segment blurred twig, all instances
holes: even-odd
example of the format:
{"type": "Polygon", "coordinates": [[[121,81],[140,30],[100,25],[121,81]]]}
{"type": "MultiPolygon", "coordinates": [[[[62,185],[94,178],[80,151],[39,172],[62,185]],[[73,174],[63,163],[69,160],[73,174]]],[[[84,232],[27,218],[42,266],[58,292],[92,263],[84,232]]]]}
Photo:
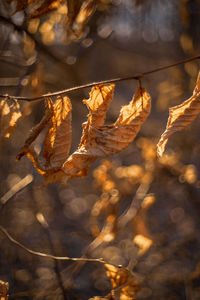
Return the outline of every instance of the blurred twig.
{"type": "Polygon", "coordinates": [[[98,262],[103,264],[108,263],[101,258],[87,258],[83,257],[79,258],[73,258],[65,256],[56,256],[49,254],[44,253],[36,251],[33,250],[28,248],[13,238],[4,227],[0,225],[0,230],[10,241],[30,254],[34,255],[51,259],[56,260],[74,261],[78,261],[93,262],[98,262]]]}
{"type": "Polygon", "coordinates": [[[133,219],[137,214],[141,207],[141,204],[149,190],[150,186],[150,183],[141,183],[137,190],[136,194],[134,196],[130,206],[126,212],[122,214],[119,218],[118,223],[119,228],[124,228],[129,221],[133,220],[133,219]]]}
{"type": "Polygon", "coordinates": [[[2,205],[6,204],[7,201],[12,197],[19,191],[24,188],[33,181],[33,176],[30,174],[29,174],[26,176],[14,185],[12,187],[5,195],[0,198],[0,203],[4,204],[2,205]]]}
{"type": "MultiPolygon", "coordinates": [[[[55,250],[53,240],[51,236],[51,233],[49,229],[49,226],[46,220],[43,215],[43,214],[40,213],[36,215],[38,221],[42,227],[47,237],[52,254],[55,255],[55,250]],[[37,217],[40,216],[40,218],[37,217]]],[[[65,289],[63,282],[61,272],[60,274],[60,269],[57,260],[54,260],[54,268],[57,278],[58,283],[62,292],[63,298],[66,300],[67,300],[67,297],[65,289]]]]}

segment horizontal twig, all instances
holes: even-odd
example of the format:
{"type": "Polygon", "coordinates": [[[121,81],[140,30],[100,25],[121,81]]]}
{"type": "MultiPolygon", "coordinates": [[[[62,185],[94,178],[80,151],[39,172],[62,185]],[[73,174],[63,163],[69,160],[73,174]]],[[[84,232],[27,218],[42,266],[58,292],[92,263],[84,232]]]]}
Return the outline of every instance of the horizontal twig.
{"type": "Polygon", "coordinates": [[[28,248],[13,238],[4,227],[0,225],[0,230],[10,241],[30,254],[38,256],[55,260],[72,261],[76,261],[93,262],[97,262],[105,264],[106,262],[101,258],[85,258],[83,257],[79,258],[75,258],[64,256],[56,256],[49,254],[44,253],[32,250],[28,248]]]}
{"type": "Polygon", "coordinates": [[[200,59],[200,55],[197,55],[184,60],[179,61],[172,64],[167,65],[154,69],[141,73],[136,74],[131,76],[125,77],[114,78],[106,80],[89,83],[74,87],[68,88],[67,89],[55,92],[44,94],[40,96],[34,97],[33,97],[11,96],[7,94],[1,95],[0,93],[0,98],[13,98],[18,100],[27,101],[34,101],[43,100],[47,97],[60,96],[67,94],[68,92],[80,90],[85,88],[89,88],[94,86],[96,85],[105,84],[109,84],[123,81],[132,80],[140,80],[145,76],[171,68],[176,66],[190,62],[195,60],[200,59]]]}

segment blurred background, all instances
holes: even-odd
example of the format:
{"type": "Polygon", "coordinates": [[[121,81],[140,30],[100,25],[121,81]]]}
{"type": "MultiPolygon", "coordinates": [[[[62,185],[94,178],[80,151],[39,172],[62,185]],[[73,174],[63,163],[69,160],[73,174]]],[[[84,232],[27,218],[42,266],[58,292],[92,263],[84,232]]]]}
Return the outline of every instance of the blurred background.
{"type": "MultiPolygon", "coordinates": [[[[34,250],[61,256],[98,258],[102,257],[111,264],[129,265],[140,288],[135,299],[175,300],[200,300],[200,189],[199,171],[200,163],[199,117],[187,129],[174,135],[170,140],[164,157],[158,160],[156,156],[156,145],[166,126],[169,107],[179,104],[192,95],[199,69],[199,62],[197,60],[176,67],[146,76],[142,80],[142,86],[146,88],[152,98],[152,112],[133,143],[125,150],[105,160],[97,160],[90,169],[88,176],[81,179],[72,179],[66,185],[54,184],[38,190],[43,180],[26,157],[17,162],[15,158],[26,138],[30,129],[40,121],[44,113],[44,101],[31,102],[19,101],[23,115],[10,139],[6,139],[1,147],[0,164],[0,222],[16,240],[34,250]]],[[[101,0],[97,1],[49,0],[1,0],[0,8],[0,94],[34,97],[49,92],[56,91],[91,82],[118,77],[126,77],[172,63],[199,54],[200,0],[101,0]]],[[[102,264],[96,263],[56,262],[29,254],[13,244],[0,232],[0,279],[9,283],[9,299],[87,299],[97,296],[106,296],[112,287],[102,264]]],[[[68,93],[72,103],[72,152],[77,148],[82,132],[82,123],[86,120],[88,111],[81,101],[89,96],[89,89],[68,93]]],[[[114,98],[107,115],[107,124],[112,123],[117,117],[121,106],[127,104],[138,86],[138,81],[130,80],[116,84],[114,98]]],[[[44,135],[41,134],[34,145],[39,152],[44,135]]]]}

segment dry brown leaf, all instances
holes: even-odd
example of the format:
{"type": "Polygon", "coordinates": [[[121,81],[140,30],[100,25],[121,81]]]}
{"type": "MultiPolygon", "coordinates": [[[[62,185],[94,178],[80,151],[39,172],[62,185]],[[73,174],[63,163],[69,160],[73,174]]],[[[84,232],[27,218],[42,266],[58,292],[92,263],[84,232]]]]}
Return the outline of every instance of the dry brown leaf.
{"type": "MultiPolygon", "coordinates": [[[[83,101],[86,103],[89,110],[88,121],[83,124],[83,131],[81,141],[78,148],[67,160],[63,165],[61,169],[64,173],[59,173],[63,176],[69,178],[86,176],[90,166],[97,158],[115,154],[115,153],[119,152],[129,145],[135,138],[141,126],[145,121],[150,112],[151,104],[151,99],[149,95],[145,90],[146,89],[139,88],[130,103],[122,107],[120,114],[116,122],[111,125],[104,126],[105,116],[107,110],[112,99],[114,85],[109,85],[105,86],[101,85],[100,86],[92,88],[89,99],[83,101]]],[[[54,182],[55,178],[55,174],[47,174],[46,182],[49,183],[54,182]]],[[[56,178],[61,180],[60,176],[56,178]]]]}
{"type": "Polygon", "coordinates": [[[17,157],[18,160],[25,154],[31,159],[39,173],[45,177],[45,184],[52,183],[58,181],[63,181],[69,178],[86,176],[90,166],[97,158],[111,155],[120,151],[126,147],[133,141],[141,127],[150,113],[151,103],[151,99],[148,93],[143,88],[139,88],[130,103],[122,107],[118,119],[111,125],[104,126],[106,114],[113,97],[114,85],[100,85],[92,88],[89,99],[83,101],[87,106],[89,110],[88,118],[87,122],[83,123],[83,131],[80,143],[76,151],[71,156],[67,158],[71,143],[71,107],[70,100],[66,97],[57,100],[54,105],[50,99],[47,100],[46,112],[43,120],[36,127],[32,129],[31,133],[17,157]],[[46,163],[42,163],[39,158],[33,150],[31,146],[32,143],[38,135],[47,125],[49,127],[45,138],[43,155],[46,163]]]}
{"type": "Polygon", "coordinates": [[[58,173],[53,172],[49,172],[46,176],[46,184],[51,183],[57,181],[61,181],[66,178],[79,177],[86,176],[89,167],[92,162],[96,160],[96,156],[92,157],[86,153],[82,152],[81,147],[84,148],[84,146],[90,138],[90,127],[94,127],[103,124],[105,120],[105,116],[113,97],[114,85],[110,85],[106,86],[100,85],[102,86],[97,86],[92,89],[90,93],[90,98],[87,100],[82,100],[87,106],[90,112],[88,115],[88,121],[83,124],[83,131],[79,147],[66,161],[63,165],[62,169],[56,172],[58,173]]]}
{"type": "Polygon", "coordinates": [[[101,85],[93,87],[90,93],[90,98],[87,100],[83,100],[83,103],[86,104],[89,111],[87,124],[96,128],[103,125],[105,121],[106,113],[111,103],[113,98],[114,86],[113,84],[109,85],[101,85]]]}
{"type": "Polygon", "coordinates": [[[111,295],[114,300],[120,299],[127,300],[132,300],[136,299],[135,297],[135,293],[139,290],[139,286],[135,283],[135,280],[133,274],[127,268],[123,267],[117,267],[113,265],[109,264],[104,264],[107,270],[106,272],[107,276],[110,280],[112,285],[111,295]]]}
{"type": "MultiPolygon", "coordinates": [[[[81,171],[91,164],[96,158],[112,155],[122,150],[130,144],[136,136],[141,126],[144,122],[149,114],[151,105],[149,96],[144,89],[138,89],[131,102],[122,108],[119,116],[116,122],[111,125],[96,127],[93,116],[98,115],[99,110],[99,106],[92,108],[92,106],[87,103],[90,113],[87,122],[83,124],[83,133],[79,147],[72,155],[68,161],[63,166],[63,170],[67,175],[68,171],[72,176],[72,168],[73,163],[75,167],[73,174],[75,175],[78,170],[81,171]],[[76,160],[78,160],[78,166],[76,161],[76,160]]],[[[91,95],[93,95],[93,90],[96,98],[96,90],[92,89],[91,95]]],[[[108,106],[105,103],[104,107],[108,110],[108,106]]],[[[98,122],[103,123],[101,117],[100,121],[97,118],[98,122]]],[[[89,99],[93,103],[93,96],[89,99]]],[[[115,87],[110,85],[108,89],[115,87]]],[[[110,95],[109,97],[109,103],[110,101],[110,95]]],[[[103,116],[104,121],[105,116],[103,116]]],[[[100,117],[101,113],[99,113],[100,117]]]]}
{"type": "Polygon", "coordinates": [[[68,97],[64,97],[57,100],[53,106],[53,114],[51,120],[51,124],[46,135],[44,143],[44,150],[43,154],[46,160],[46,168],[49,169],[61,167],[66,160],[68,156],[70,150],[71,144],[71,137],[72,133],[71,124],[71,103],[68,97]]]}
{"type": "MultiPolygon", "coordinates": [[[[70,101],[68,97],[63,97],[56,100],[54,105],[49,97],[46,101],[46,107],[45,114],[40,123],[35,126],[30,132],[29,136],[21,150],[17,156],[18,161],[23,155],[27,155],[27,156],[33,163],[35,167],[41,175],[46,176],[53,173],[59,169],[66,160],[69,153],[70,148],[71,144],[71,105],[70,101]],[[41,132],[48,125],[48,130],[45,137],[44,144],[44,149],[43,154],[45,162],[36,154],[31,146],[33,142],[41,132]]],[[[57,178],[59,171],[53,177],[57,178]]]]}
{"type": "Polygon", "coordinates": [[[11,100],[14,102],[10,105],[9,105],[7,100],[3,100],[1,101],[0,102],[0,144],[4,139],[5,138],[9,138],[13,131],[17,123],[17,122],[22,115],[21,111],[20,110],[20,106],[17,100],[11,100]]]}
{"type": "Polygon", "coordinates": [[[169,116],[167,124],[166,129],[162,135],[157,145],[157,152],[158,156],[162,156],[165,150],[166,145],[170,136],[176,132],[184,129],[191,124],[198,115],[200,112],[200,74],[199,72],[196,85],[192,96],[181,104],[173,107],[169,109],[169,116]]]}
{"type": "Polygon", "coordinates": [[[16,159],[19,160],[20,160],[22,156],[26,155],[30,150],[30,147],[31,145],[42,131],[48,124],[53,114],[53,104],[50,98],[48,98],[44,101],[46,101],[45,106],[46,106],[45,113],[43,117],[39,123],[30,130],[29,135],[19,153],[17,154],[16,159]]]}

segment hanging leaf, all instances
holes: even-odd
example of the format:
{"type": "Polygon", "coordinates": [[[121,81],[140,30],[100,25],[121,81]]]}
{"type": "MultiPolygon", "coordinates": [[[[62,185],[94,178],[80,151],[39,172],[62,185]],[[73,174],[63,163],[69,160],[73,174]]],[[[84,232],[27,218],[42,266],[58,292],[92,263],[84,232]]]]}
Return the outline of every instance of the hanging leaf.
{"type": "Polygon", "coordinates": [[[17,123],[17,122],[22,115],[21,111],[20,110],[20,106],[17,100],[11,100],[13,104],[9,105],[7,100],[1,100],[0,103],[0,144],[4,139],[5,138],[9,138],[13,131],[17,123]]]}
{"type": "MultiPolygon", "coordinates": [[[[122,150],[130,144],[136,136],[141,126],[144,122],[149,114],[150,110],[150,96],[143,90],[138,89],[131,102],[122,108],[119,116],[116,122],[111,125],[96,127],[93,116],[99,112],[99,106],[95,107],[92,111],[90,103],[87,103],[91,113],[88,116],[88,121],[83,124],[83,133],[79,147],[66,163],[63,166],[63,171],[68,175],[68,169],[71,175],[72,170],[71,168],[74,163],[73,175],[77,174],[77,171],[86,171],[87,167],[97,158],[112,155],[122,150]],[[78,166],[76,162],[78,159],[78,166]]],[[[99,122],[103,123],[105,116],[101,117],[99,122]]],[[[93,89],[91,94],[96,96],[96,90],[93,89]]],[[[108,105],[105,100],[104,108],[108,109],[108,105]]],[[[89,100],[92,104],[94,100],[92,96],[89,100]]],[[[114,85],[108,87],[114,89],[114,85]]],[[[97,118],[97,125],[99,121],[97,118]]]]}
{"type": "Polygon", "coordinates": [[[40,123],[35,126],[30,132],[29,136],[21,150],[17,156],[18,161],[23,155],[27,155],[28,158],[31,159],[34,165],[40,174],[45,175],[54,172],[59,169],[67,158],[71,145],[71,105],[70,101],[68,97],[64,97],[62,98],[58,98],[54,105],[51,99],[46,99],[46,103],[45,114],[40,123]],[[47,126],[48,128],[44,141],[43,160],[35,153],[31,145],[38,136],[47,126]]]}
{"type": "MultiPolygon", "coordinates": [[[[145,90],[146,89],[139,88],[131,101],[128,105],[122,107],[120,114],[116,122],[111,125],[104,126],[105,116],[113,95],[114,85],[102,86],[92,88],[89,99],[84,101],[89,110],[88,121],[83,124],[83,131],[80,144],[78,148],[67,160],[63,165],[61,169],[62,173],[59,172],[60,175],[68,178],[86,176],[90,166],[97,158],[115,154],[115,153],[119,152],[128,146],[135,138],[141,126],[145,121],[150,112],[151,104],[151,99],[149,95],[145,90]]],[[[54,182],[56,174],[47,174],[46,183],[54,182]]]]}
{"type": "Polygon", "coordinates": [[[48,124],[53,114],[53,104],[50,98],[47,98],[45,101],[45,113],[41,121],[35,126],[30,130],[29,135],[19,153],[17,154],[16,159],[19,160],[20,160],[22,156],[26,155],[30,150],[30,147],[31,145],[36,139],[42,131],[48,124]]]}
{"type": "Polygon", "coordinates": [[[57,100],[53,106],[53,114],[51,118],[51,124],[46,135],[44,143],[44,150],[43,154],[46,160],[46,168],[48,169],[61,167],[66,160],[68,156],[71,146],[71,137],[72,133],[71,124],[71,103],[68,97],[64,97],[57,100]]]}
{"type": "Polygon", "coordinates": [[[68,178],[75,177],[79,177],[86,176],[90,164],[95,161],[96,157],[87,157],[84,152],[81,154],[78,152],[79,148],[84,147],[83,145],[86,144],[89,139],[90,132],[89,128],[103,124],[104,124],[106,113],[108,109],[113,97],[114,85],[104,86],[102,85],[92,88],[89,100],[82,100],[87,106],[90,111],[88,115],[88,121],[85,123],[83,123],[83,133],[81,139],[80,144],[78,148],[66,161],[63,165],[61,170],[59,170],[56,172],[50,172],[46,173],[46,184],[51,183],[57,181],[62,181],[68,178]]]}
{"type": "Polygon", "coordinates": [[[114,86],[113,84],[109,85],[100,85],[93,87],[90,93],[90,98],[87,100],[83,100],[83,103],[86,104],[89,111],[87,125],[90,126],[96,127],[96,128],[103,125],[105,121],[106,113],[111,103],[113,98],[114,86]]]}
{"type": "Polygon", "coordinates": [[[197,82],[192,96],[181,104],[173,107],[169,109],[169,116],[167,124],[166,129],[162,135],[157,145],[157,152],[158,156],[162,156],[165,150],[166,145],[170,136],[174,134],[175,132],[180,131],[184,129],[191,124],[198,115],[200,112],[200,72],[197,79],[197,82]]]}
{"type": "Polygon", "coordinates": [[[151,99],[148,93],[143,88],[139,88],[130,103],[122,107],[118,119],[111,125],[104,125],[106,114],[113,97],[114,85],[100,85],[92,88],[89,99],[83,101],[87,106],[89,110],[88,118],[87,122],[83,123],[83,131],[80,143],[76,151],[69,157],[68,156],[71,144],[71,105],[70,100],[66,97],[57,99],[54,105],[50,99],[46,99],[46,108],[45,115],[41,122],[32,129],[29,136],[17,157],[18,161],[25,153],[31,159],[38,172],[45,177],[45,185],[49,183],[60,181],[64,181],[69,178],[86,176],[90,165],[98,158],[114,154],[121,151],[133,141],[150,112],[151,104],[151,99]],[[44,142],[43,160],[35,153],[31,144],[36,139],[38,135],[48,125],[48,130],[44,142]]]}

